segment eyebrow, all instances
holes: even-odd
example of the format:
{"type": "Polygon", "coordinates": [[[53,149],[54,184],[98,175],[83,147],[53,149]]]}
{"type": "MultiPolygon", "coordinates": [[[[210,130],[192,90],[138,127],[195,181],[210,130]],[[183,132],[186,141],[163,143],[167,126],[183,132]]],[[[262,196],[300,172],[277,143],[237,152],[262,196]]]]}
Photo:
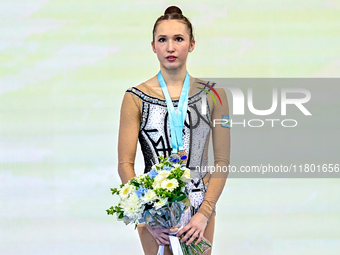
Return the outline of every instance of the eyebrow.
{"type": "MultiPolygon", "coordinates": [[[[179,36],[184,36],[181,34],[178,34],[174,35],[174,37],[179,36]]],[[[159,35],[158,38],[161,37],[168,37],[165,35],[159,35]]]]}

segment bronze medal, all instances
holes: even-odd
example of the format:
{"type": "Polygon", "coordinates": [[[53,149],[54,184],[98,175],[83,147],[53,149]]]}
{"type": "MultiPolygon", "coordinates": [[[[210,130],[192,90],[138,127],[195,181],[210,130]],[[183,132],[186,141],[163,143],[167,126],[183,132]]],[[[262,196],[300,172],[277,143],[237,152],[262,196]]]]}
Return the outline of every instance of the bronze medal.
{"type": "Polygon", "coordinates": [[[181,161],[182,159],[183,163],[186,163],[188,158],[188,155],[185,150],[181,150],[183,151],[179,151],[178,154],[180,158],[181,161]]]}

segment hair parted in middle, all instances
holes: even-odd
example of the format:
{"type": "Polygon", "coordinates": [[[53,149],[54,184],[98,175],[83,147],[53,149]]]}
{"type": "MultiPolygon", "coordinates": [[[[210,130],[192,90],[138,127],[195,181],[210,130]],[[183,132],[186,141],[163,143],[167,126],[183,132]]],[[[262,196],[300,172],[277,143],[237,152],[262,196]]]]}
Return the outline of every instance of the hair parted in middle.
{"type": "Polygon", "coordinates": [[[193,29],[191,22],[183,15],[181,10],[179,7],[175,6],[170,6],[165,10],[164,15],[160,16],[156,21],[154,25],[153,32],[153,43],[154,41],[157,27],[159,24],[159,23],[165,20],[177,20],[181,22],[186,25],[188,33],[190,37],[190,42],[192,42],[194,40],[193,29]]]}

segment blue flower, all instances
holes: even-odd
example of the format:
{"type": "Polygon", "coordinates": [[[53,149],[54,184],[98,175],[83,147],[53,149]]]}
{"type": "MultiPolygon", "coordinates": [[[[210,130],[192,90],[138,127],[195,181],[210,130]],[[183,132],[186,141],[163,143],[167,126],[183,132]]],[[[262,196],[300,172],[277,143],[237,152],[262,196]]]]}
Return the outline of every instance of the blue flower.
{"type": "Polygon", "coordinates": [[[171,171],[169,170],[173,169],[173,167],[167,166],[163,166],[163,167],[162,171],[163,170],[171,171]]]}
{"type": "Polygon", "coordinates": [[[152,178],[156,177],[158,175],[158,171],[157,173],[156,169],[153,168],[148,174],[149,177],[152,178]]]}
{"type": "Polygon", "coordinates": [[[136,192],[136,193],[139,199],[140,197],[141,199],[141,196],[145,194],[148,190],[147,188],[143,188],[141,185],[136,192]]]}

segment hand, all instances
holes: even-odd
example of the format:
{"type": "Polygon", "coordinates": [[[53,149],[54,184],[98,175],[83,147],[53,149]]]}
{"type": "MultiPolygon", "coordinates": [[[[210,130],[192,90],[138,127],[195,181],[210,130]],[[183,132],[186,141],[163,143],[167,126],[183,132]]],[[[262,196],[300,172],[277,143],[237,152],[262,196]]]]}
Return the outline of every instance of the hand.
{"type": "Polygon", "coordinates": [[[197,245],[202,239],[206,225],[207,227],[208,218],[201,213],[197,212],[190,220],[189,223],[178,232],[176,236],[179,237],[186,232],[187,232],[184,236],[180,241],[181,243],[185,242],[191,235],[191,238],[187,241],[186,245],[187,245],[191,244],[193,240],[198,236],[198,240],[194,243],[197,245]]]}
{"type": "Polygon", "coordinates": [[[154,237],[158,245],[162,246],[163,245],[169,245],[170,243],[170,241],[168,233],[173,233],[177,231],[178,231],[178,229],[177,227],[168,229],[164,228],[153,228],[149,225],[147,225],[147,227],[152,236],[154,237]]]}

